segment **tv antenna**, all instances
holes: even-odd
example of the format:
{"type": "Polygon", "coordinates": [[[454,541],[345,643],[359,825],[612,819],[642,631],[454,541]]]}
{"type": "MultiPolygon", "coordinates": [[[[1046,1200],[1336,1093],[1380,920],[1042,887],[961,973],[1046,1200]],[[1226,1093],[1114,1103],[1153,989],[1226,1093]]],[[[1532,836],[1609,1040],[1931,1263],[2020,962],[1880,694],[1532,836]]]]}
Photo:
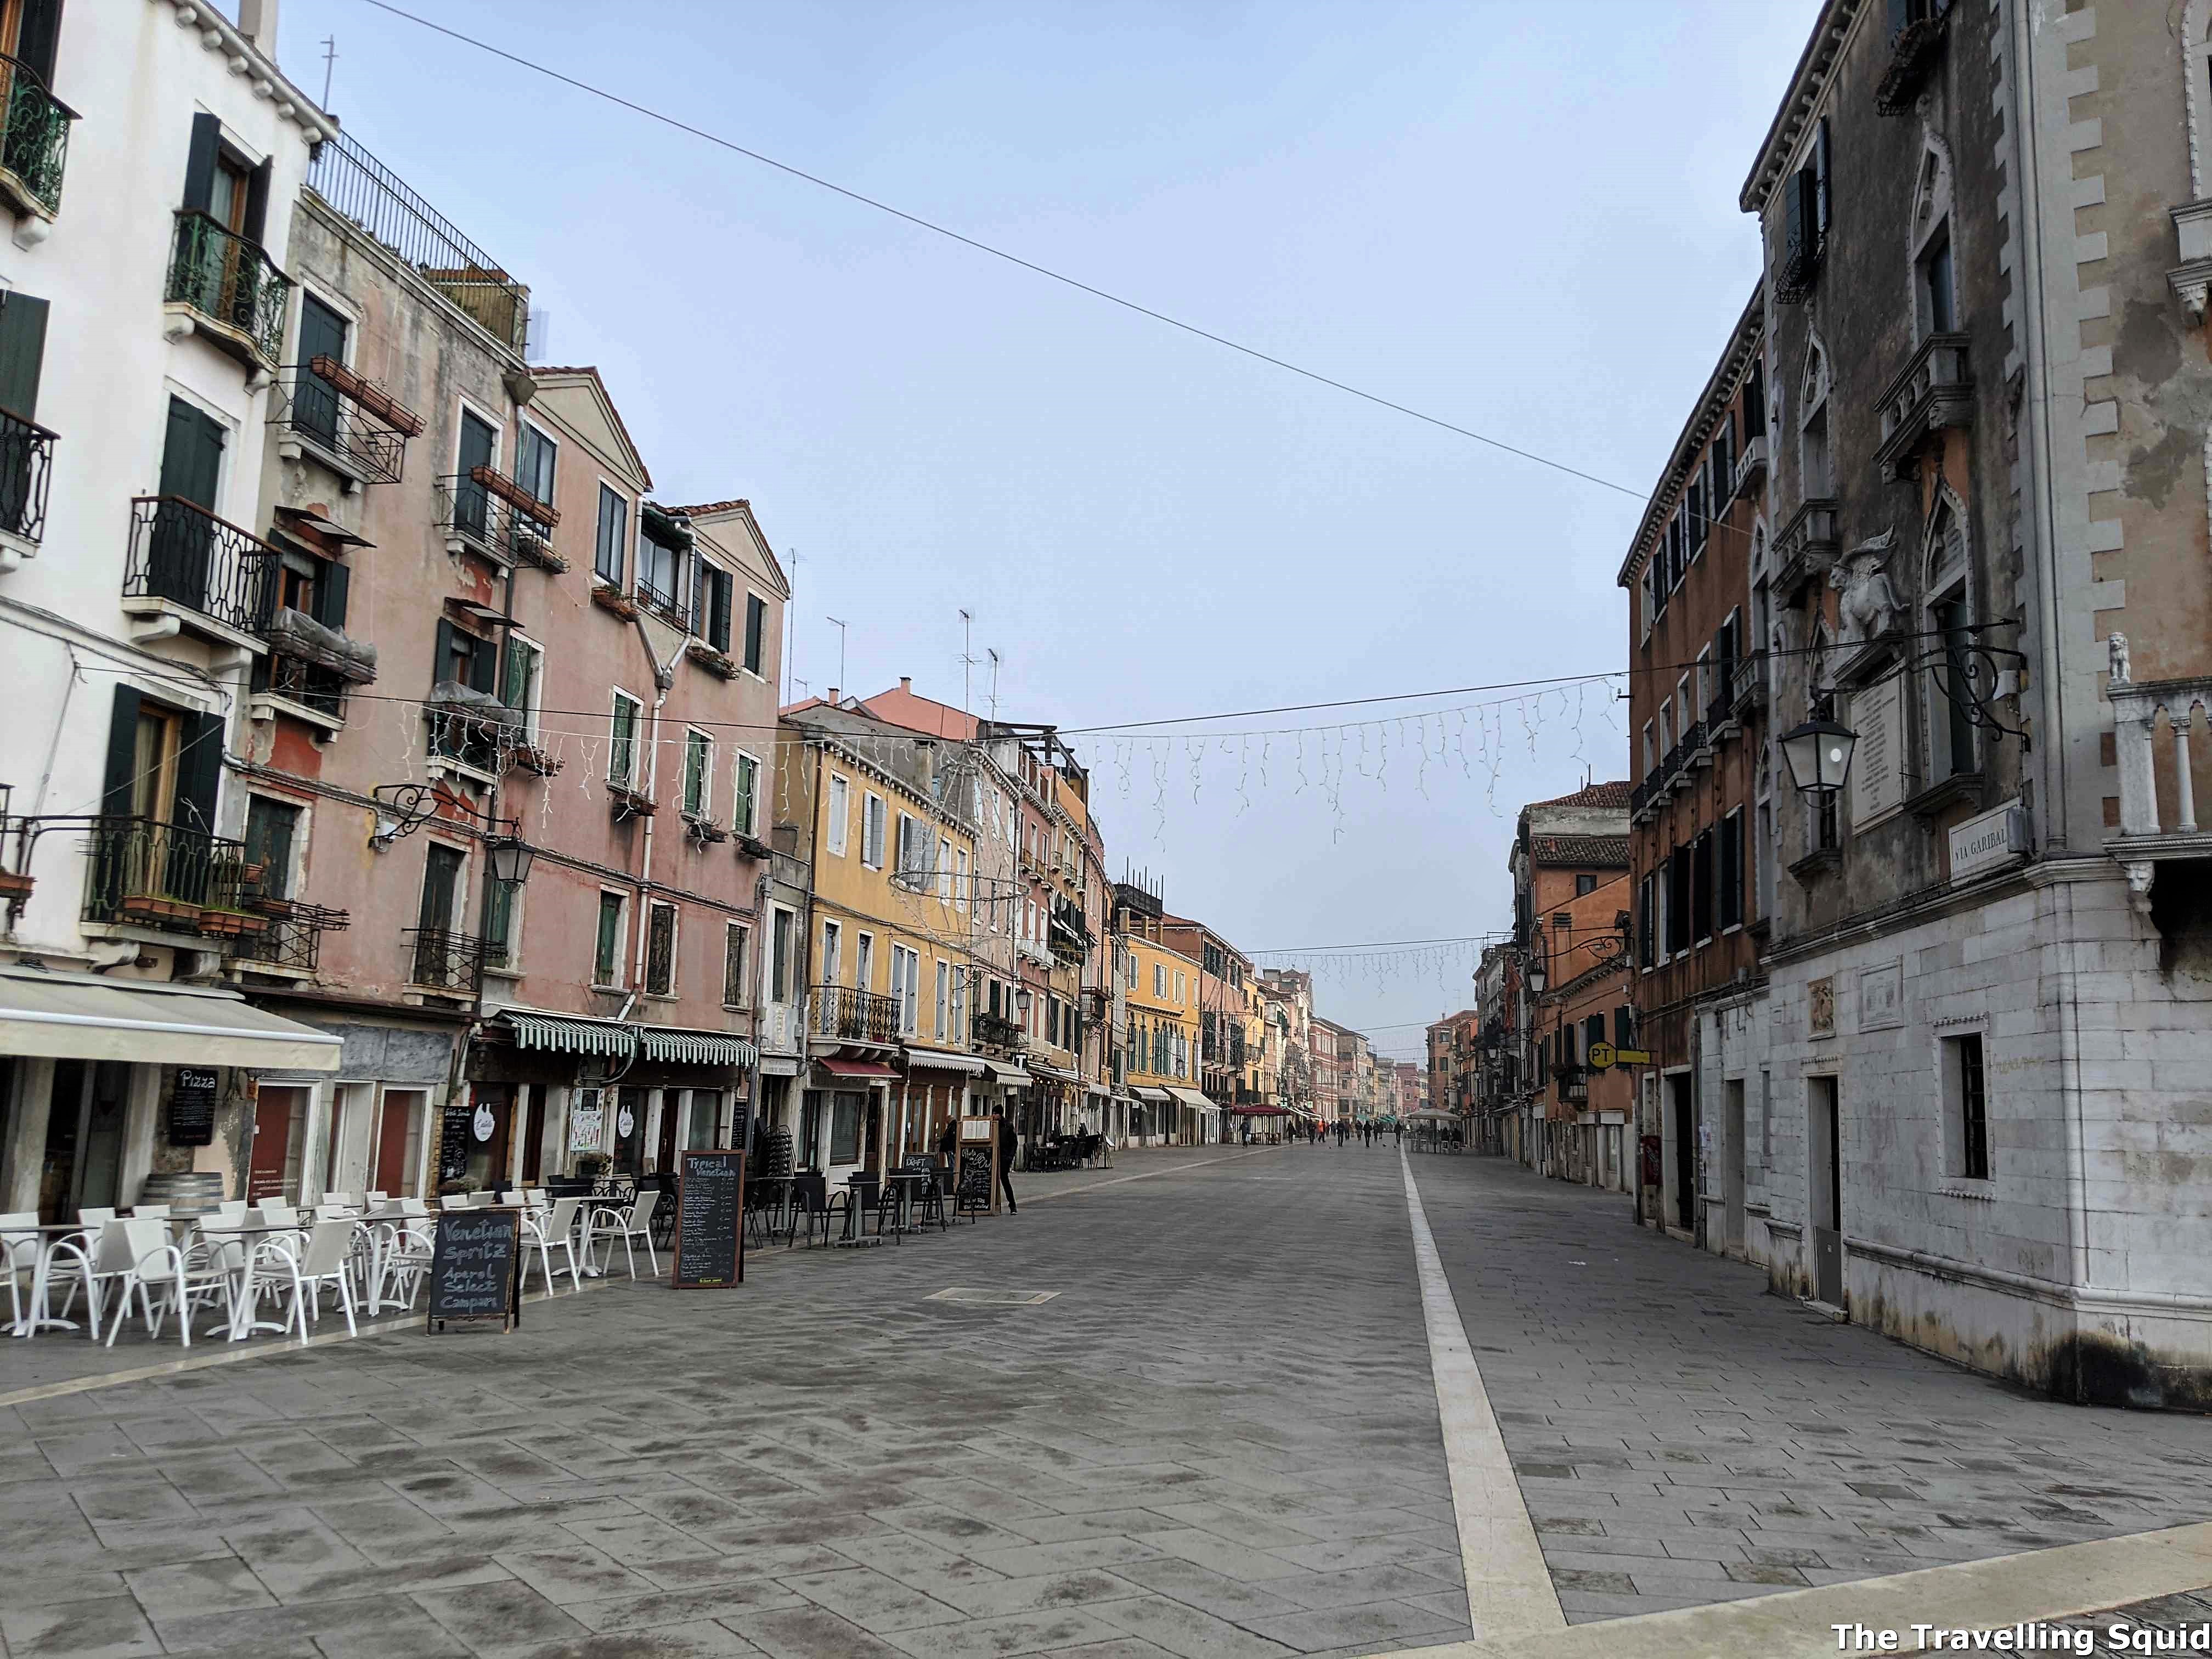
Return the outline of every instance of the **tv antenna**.
{"type": "Polygon", "coordinates": [[[970,713],[970,678],[972,668],[979,660],[972,655],[972,615],[966,608],[961,608],[957,611],[963,627],[963,646],[960,659],[963,667],[963,711],[964,715],[970,713]]]}
{"type": "Polygon", "coordinates": [[[325,67],[325,81],[321,107],[327,113],[330,107],[334,64],[337,54],[334,35],[325,37],[323,42],[325,67]]]}
{"type": "Polygon", "coordinates": [[[851,690],[845,681],[846,660],[846,647],[848,625],[843,620],[830,617],[824,617],[826,620],[840,629],[840,672],[839,687],[848,690],[851,690]]]}
{"type": "Polygon", "coordinates": [[[988,701],[991,708],[993,721],[996,722],[998,716],[998,672],[1001,659],[1000,653],[994,647],[988,647],[987,654],[991,672],[988,701]]]}

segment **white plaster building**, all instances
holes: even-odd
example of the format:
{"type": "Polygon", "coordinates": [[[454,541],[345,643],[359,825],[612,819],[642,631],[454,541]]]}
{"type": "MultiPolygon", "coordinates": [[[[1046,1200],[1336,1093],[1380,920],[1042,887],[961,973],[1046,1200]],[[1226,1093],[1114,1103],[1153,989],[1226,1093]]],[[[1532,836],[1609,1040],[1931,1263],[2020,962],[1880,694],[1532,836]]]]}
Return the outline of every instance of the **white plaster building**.
{"type": "Polygon", "coordinates": [[[9,1130],[0,1154],[0,1209],[73,1216],[78,1205],[131,1203],[149,1170],[235,1170],[251,1121],[240,1066],[330,1068],[336,1044],[210,987],[240,886],[242,848],[223,836],[226,752],[240,734],[269,563],[255,534],[270,387],[293,324],[292,285],[276,264],[312,148],[336,131],[275,66],[275,0],[245,0],[240,26],[186,0],[104,0],[94,5],[28,0],[5,9],[15,53],[0,196],[12,222],[0,263],[0,659],[8,664],[8,720],[0,729],[0,782],[8,785],[9,905],[0,981],[0,1078],[9,1130]]]}

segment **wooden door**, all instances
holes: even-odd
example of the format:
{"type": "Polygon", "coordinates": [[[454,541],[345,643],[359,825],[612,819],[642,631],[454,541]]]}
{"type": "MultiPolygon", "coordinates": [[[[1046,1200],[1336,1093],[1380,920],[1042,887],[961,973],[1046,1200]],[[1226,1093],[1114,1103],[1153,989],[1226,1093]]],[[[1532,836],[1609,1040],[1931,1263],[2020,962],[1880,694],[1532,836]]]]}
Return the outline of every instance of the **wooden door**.
{"type": "Polygon", "coordinates": [[[522,1150],[521,1181],[525,1186],[534,1185],[541,1180],[546,1115],[545,1085],[530,1085],[526,1091],[527,1102],[524,1145],[522,1150]]]}
{"type": "Polygon", "coordinates": [[[680,1091],[672,1089],[662,1091],[660,1115],[658,1131],[655,1169],[661,1173],[672,1173],[676,1170],[681,1116],[680,1091]]]}
{"type": "Polygon", "coordinates": [[[375,1151],[373,1189],[382,1191],[392,1197],[412,1196],[413,1166],[408,1153],[416,1139],[422,1099],[422,1091],[393,1090],[385,1094],[375,1151]]]}
{"type": "Polygon", "coordinates": [[[266,1199],[288,1200],[287,1181],[294,1114],[301,1090],[264,1085],[258,1095],[246,1197],[254,1203],[266,1199]]]}

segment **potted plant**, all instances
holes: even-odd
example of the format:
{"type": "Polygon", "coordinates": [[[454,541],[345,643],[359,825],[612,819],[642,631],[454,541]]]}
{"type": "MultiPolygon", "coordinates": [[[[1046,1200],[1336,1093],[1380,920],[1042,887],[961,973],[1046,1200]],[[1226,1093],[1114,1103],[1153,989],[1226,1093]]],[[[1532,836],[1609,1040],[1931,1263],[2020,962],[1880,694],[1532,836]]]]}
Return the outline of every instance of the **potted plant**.
{"type": "Polygon", "coordinates": [[[611,1158],[605,1152],[591,1152],[578,1154],[574,1159],[576,1172],[579,1176],[598,1179],[605,1175],[611,1167],[611,1158]]]}
{"type": "Polygon", "coordinates": [[[593,603],[624,619],[633,618],[637,613],[635,605],[620,589],[603,581],[596,582],[590,592],[593,603]]]}
{"type": "Polygon", "coordinates": [[[33,889],[35,878],[29,874],[0,871],[0,899],[11,902],[19,902],[27,899],[33,889]]]}

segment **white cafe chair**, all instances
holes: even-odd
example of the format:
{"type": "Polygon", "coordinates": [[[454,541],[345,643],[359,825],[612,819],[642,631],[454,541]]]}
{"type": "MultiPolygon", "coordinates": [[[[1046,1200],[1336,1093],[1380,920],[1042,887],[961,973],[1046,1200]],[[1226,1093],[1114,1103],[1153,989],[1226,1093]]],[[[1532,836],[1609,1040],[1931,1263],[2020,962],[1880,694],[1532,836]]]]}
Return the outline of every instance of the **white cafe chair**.
{"type": "Polygon", "coordinates": [[[556,1250],[565,1258],[565,1265],[557,1270],[569,1278],[574,1287],[580,1288],[580,1279],[572,1234],[577,1209],[584,1200],[572,1197],[556,1200],[549,1212],[535,1212],[525,1216],[525,1249],[538,1253],[547,1294],[551,1295],[556,1270],[551,1258],[556,1250]]]}
{"type": "Polygon", "coordinates": [[[635,1279],[635,1243],[641,1241],[647,1249],[652,1274],[658,1276],[657,1258],[651,1238],[650,1225],[653,1212],[661,1195],[658,1188],[644,1192],[627,1208],[601,1207],[592,1212],[588,1227],[595,1243],[600,1237],[608,1240],[608,1258],[611,1264],[612,1242],[619,1239],[624,1249],[631,1278],[635,1279]]]}
{"type": "Polygon", "coordinates": [[[137,1297],[149,1337],[158,1340],[163,1318],[174,1314],[182,1346],[189,1347],[191,1314],[210,1302],[221,1300],[228,1317],[233,1310],[233,1282],[228,1273],[204,1260],[198,1261],[168,1240],[163,1218],[136,1217],[114,1224],[123,1230],[132,1255],[131,1267],[120,1280],[121,1297],[112,1311],[106,1343],[111,1348],[130,1314],[133,1294],[137,1297]],[[158,1306],[155,1291],[162,1292],[158,1306]]]}

